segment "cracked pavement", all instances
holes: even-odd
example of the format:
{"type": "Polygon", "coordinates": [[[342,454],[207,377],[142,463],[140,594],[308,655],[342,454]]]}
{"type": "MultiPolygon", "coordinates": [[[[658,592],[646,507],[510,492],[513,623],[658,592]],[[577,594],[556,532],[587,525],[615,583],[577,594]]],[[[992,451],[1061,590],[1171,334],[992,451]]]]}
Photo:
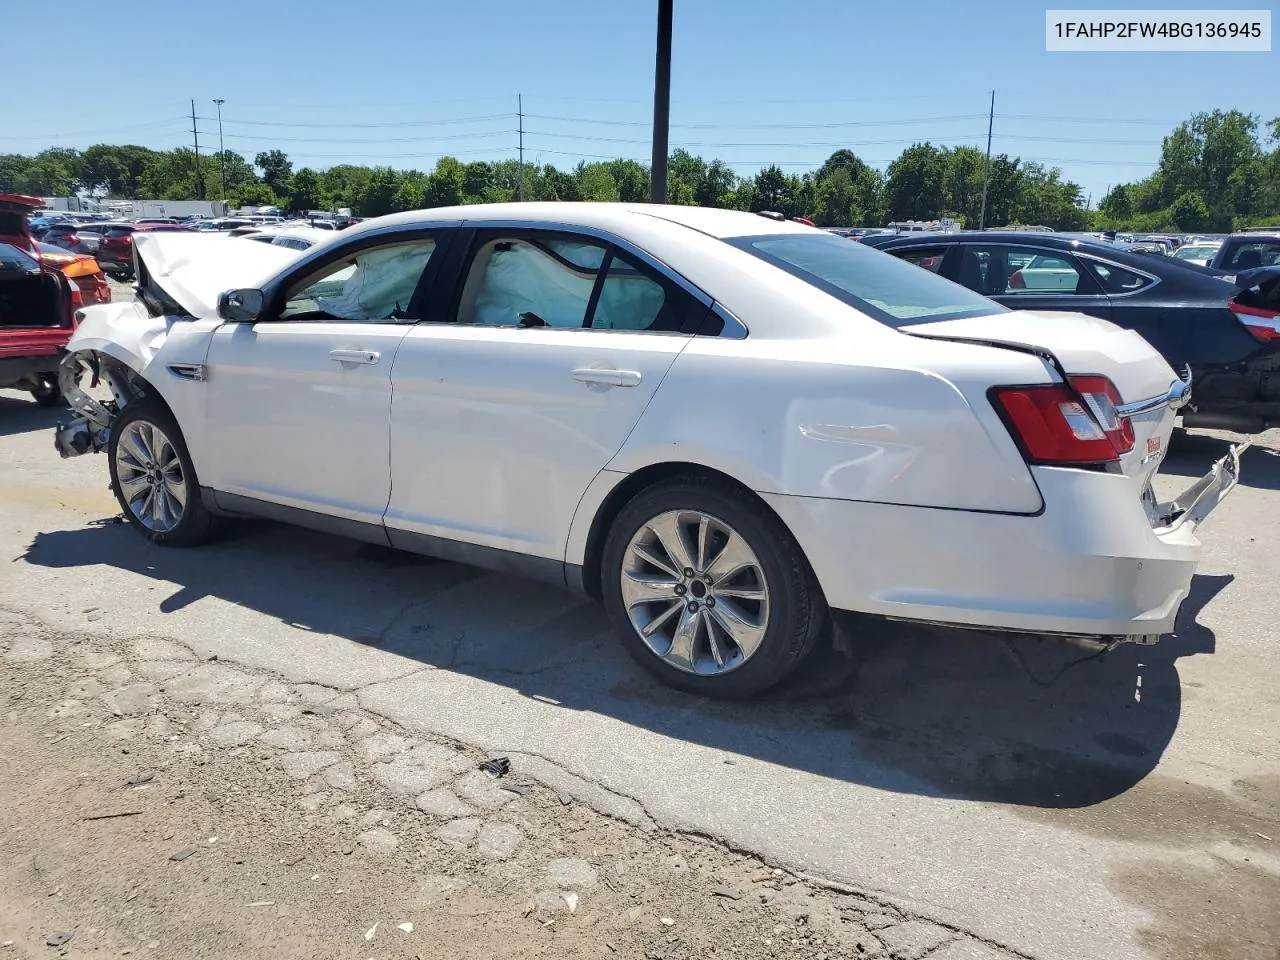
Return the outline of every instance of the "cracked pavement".
{"type": "MultiPolygon", "coordinates": [[[[217,713],[218,723],[183,734],[219,765],[260,748],[280,759],[271,771],[317,810],[294,808],[298,817],[325,816],[351,791],[385,797],[364,806],[399,810],[391,824],[364,826],[370,846],[405,848],[396,825],[416,815],[414,834],[473,863],[507,849],[539,870],[548,844],[512,814],[531,797],[500,798],[473,772],[476,761],[500,753],[552,808],[588,811],[638,845],[699,843],[727,860],[813,878],[896,911],[898,928],[949,931],[945,942],[898,948],[872,929],[888,952],[953,960],[1008,955],[1042,958],[1273,958],[1280,944],[1280,721],[1273,597],[1280,566],[1268,529],[1280,508],[1280,433],[1267,434],[1244,458],[1244,483],[1202,530],[1207,552],[1176,637],[1062,668],[1081,654],[1058,644],[867,623],[850,658],[828,653],[799,681],[759,702],[734,705],[701,702],[655,685],[628,661],[598,610],[545,586],[269,524],[240,524],[218,543],[191,552],[154,548],[117,523],[101,457],[60,462],[50,447],[53,416],[12,394],[1,394],[0,604],[47,641],[130,651],[74,682],[97,682],[136,735],[152,738],[148,724],[175,708],[217,713]],[[379,728],[357,738],[338,722],[359,716],[379,728]],[[333,714],[293,713],[316,702],[338,704],[333,714]],[[154,655],[166,642],[185,652],[181,659],[154,655]]],[[[1180,435],[1159,480],[1162,495],[1185,487],[1221,452],[1220,437],[1180,435]]],[[[50,705],[74,699],[71,677],[49,677],[50,705]]]]}

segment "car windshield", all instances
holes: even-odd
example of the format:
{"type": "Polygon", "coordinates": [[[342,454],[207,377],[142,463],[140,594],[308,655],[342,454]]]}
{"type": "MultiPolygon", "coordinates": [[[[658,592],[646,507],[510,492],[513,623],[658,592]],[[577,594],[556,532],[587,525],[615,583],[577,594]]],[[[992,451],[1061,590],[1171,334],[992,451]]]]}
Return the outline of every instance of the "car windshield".
{"type": "Polygon", "coordinates": [[[1211,245],[1187,245],[1180,248],[1175,252],[1174,256],[1180,259],[1211,259],[1216,253],[1219,247],[1211,245]]]}
{"type": "Polygon", "coordinates": [[[885,324],[894,327],[1007,312],[1004,307],[964,287],[876,249],[829,234],[790,234],[734,238],[727,242],[803,280],[885,324]]]}

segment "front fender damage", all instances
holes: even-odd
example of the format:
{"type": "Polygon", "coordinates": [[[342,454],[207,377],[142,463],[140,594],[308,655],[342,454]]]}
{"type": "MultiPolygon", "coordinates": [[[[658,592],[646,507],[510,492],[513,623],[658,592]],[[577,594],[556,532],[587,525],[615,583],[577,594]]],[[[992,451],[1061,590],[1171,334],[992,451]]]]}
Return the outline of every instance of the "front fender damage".
{"type": "Polygon", "coordinates": [[[120,410],[129,402],[145,391],[135,372],[117,360],[93,350],[84,350],[67,354],[59,367],[59,385],[70,410],[78,415],[69,422],[59,423],[55,432],[55,447],[62,458],[99,452],[106,447],[111,427],[120,410]],[[97,399],[87,391],[104,387],[111,393],[111,399],[97,399]]]}

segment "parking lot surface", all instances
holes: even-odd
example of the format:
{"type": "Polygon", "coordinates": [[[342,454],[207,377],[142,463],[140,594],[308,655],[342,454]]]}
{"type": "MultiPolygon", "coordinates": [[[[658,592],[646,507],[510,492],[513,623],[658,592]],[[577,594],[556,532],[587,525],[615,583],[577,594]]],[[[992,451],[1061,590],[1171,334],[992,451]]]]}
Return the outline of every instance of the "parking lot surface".
{"type": "MultiPolygon", "coordinates": [[[[1207,550],[1176,634],[1151,647],[1123,646],[1101,660],[1055,642],[942,631],[868,621],[847,655],[825,652],[801,678],[760,701],[732,705],[699,701],[655,685],[628,660],[599,610],[545,586],[266,523],[240,524],[215,544],[192,551],[156,549],[119,522],[101,456],[59,461],[50,431],[59,416],[14,393],[0,393],[0,610],[5,611],[10,724],[23,727],[22,765],[75,766],[66,745],[32,727],[31,704],[94,703],[82,722],[108,744],[107,726],[140,717],[127,736],[192,780],[221,778],[269,804],[296,788],[320,797],[273,820],[275,842],[304,817],[339,836],[386,844],[375,821],[331,816],[347,793],[386,789],[414,808],[382,832],[407,850],[417,833],[462,820],[464,867],[480,843],[525,845],[508,858],[533,875],[581,829],[606,851],[571,851],[601,873],[610,868],[608,844],[690,860],[689,842],[711,859],[693,870],[747,891],[774,868],[838,883],[838,891],[880,906],[843,906],[846,938],[820,937],[822,910],[791,910],[808,931],[803,944],[767,919],[746,931],[740,899],[678,921],[702,932],[679,943],[701,956],[719,944],[715,925],[766,955],[1088,958],[1276,958],[1280,941],[1280,660],[1274,625],[1280,570],[1275,533],[1280,507],[1280,430],[1265,435],[1243,456],[1243,483],[1200,531],[1207,550]],[[526,794],[520,818],[492,819],[492,784],[467,774],[484,755],[507,755],[526,784],[549,790],[573,816],[526,794]],[[334,703],[320,715],[345,715],[293,742],[283,733],[259,755],[272,696],[282,704],[334,703]],[[365,720],[399,749],[357,748],[348,730],[365,720]],[[176,707],[190,711],[192,727],[150,732],[144,725],[176,707]],[[880,910],[897,931],[856,945],[850,937],[874,933],[880,910]],[[265,765],[261,781],[236,770],[250,760],[265,765]]],[[[1178,433],[1158,481],[1165,497],[1199,477],[1226,448],[1223,436],[1178,433]]],[[[80,784],[133,773],[136,763],[93,756],[80,784]]],[[[0,893],[17,903],[31,879],[9,860],[0,893]]],[[[594,939],[560,941],[566,955],[609,956],[594,939]]],[[[517,901],[502,923],[535,922],[517,901]]],[[[560,910],[560,937],[586,918],[560,910]]],[[[46,782],[55,803],[70,786],[46,782]]]]}

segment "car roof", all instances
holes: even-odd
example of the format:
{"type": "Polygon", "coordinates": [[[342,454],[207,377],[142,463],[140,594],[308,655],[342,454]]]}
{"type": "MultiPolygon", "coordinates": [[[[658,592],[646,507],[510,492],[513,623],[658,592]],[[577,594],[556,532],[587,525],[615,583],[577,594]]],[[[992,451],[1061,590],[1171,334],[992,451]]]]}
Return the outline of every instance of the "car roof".
{"type": "Polygon", "coordinates": [[[493,204],[481,204],[410,211],[369,219],[342,232],[345,238],[396,226],[406,227],[461,220],[474,223],[514,221],[552,224],[570,227],[591,227],[625,233],[628,224],[636,224],[638,219],[657,220],[689,228],[719,238],[789,233],[826,234],[823,230],[790,221],[779,221],[746,212],[688,206],[626,203],[578,202],[517,202],[493,204]]]}

